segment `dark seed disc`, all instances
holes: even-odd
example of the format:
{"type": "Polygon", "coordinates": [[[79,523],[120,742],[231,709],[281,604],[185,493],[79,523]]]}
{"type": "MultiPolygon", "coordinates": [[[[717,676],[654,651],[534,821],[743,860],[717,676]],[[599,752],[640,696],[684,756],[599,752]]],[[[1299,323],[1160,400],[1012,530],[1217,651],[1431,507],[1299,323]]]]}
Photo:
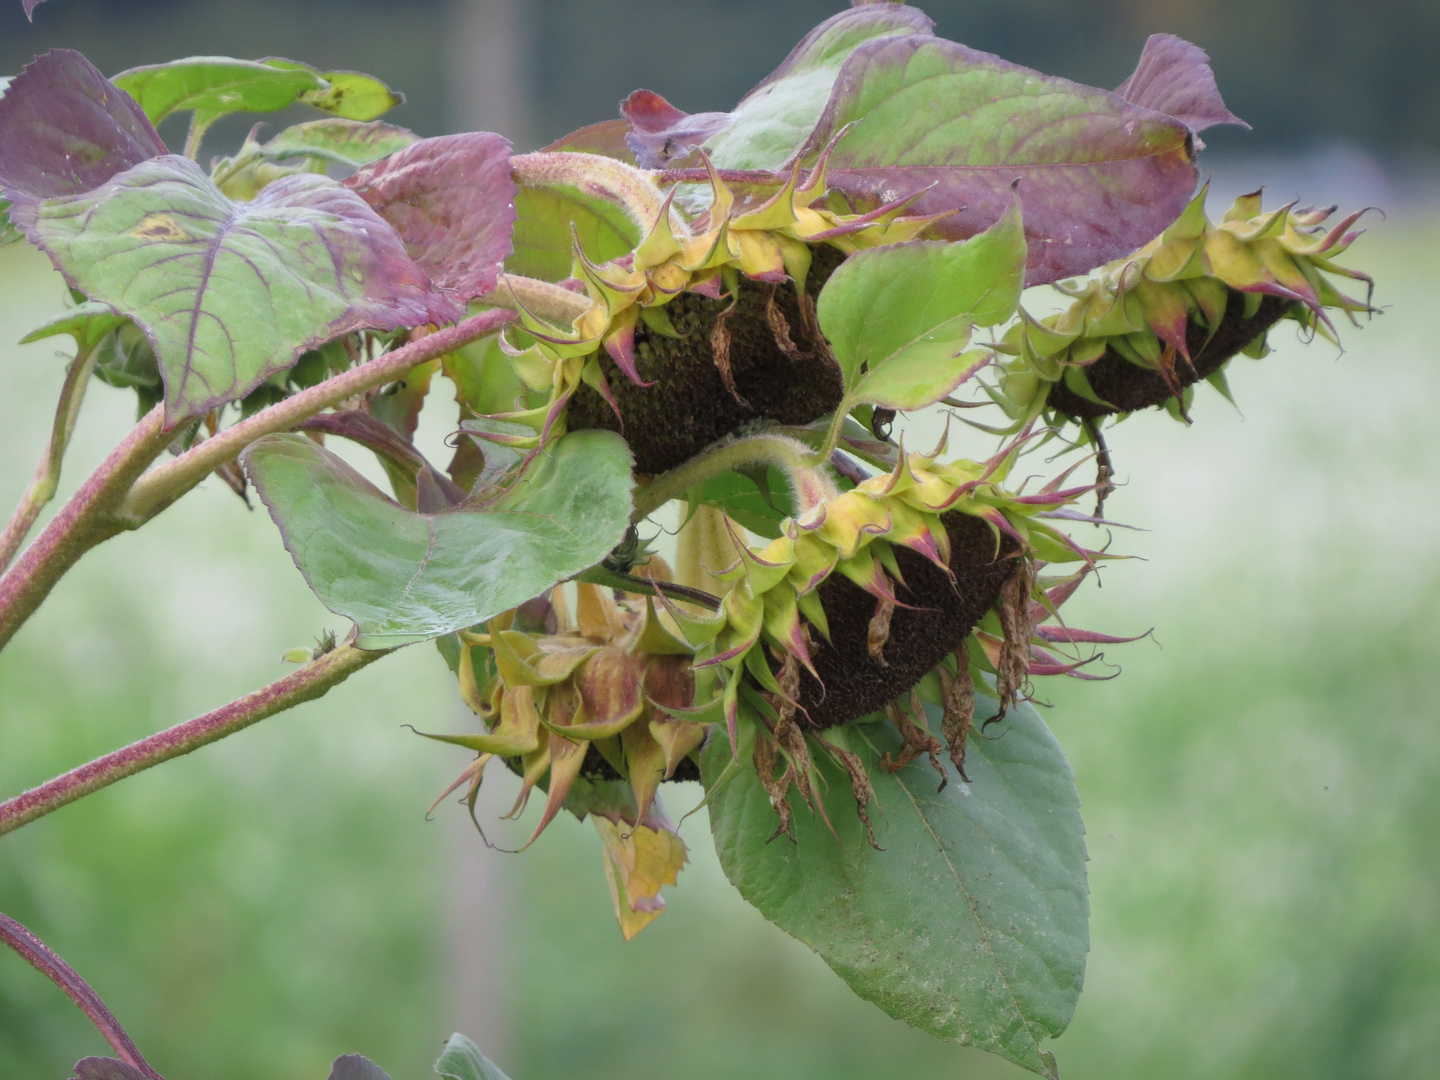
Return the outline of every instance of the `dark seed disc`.
{"type": "Polygon", "coordinates": [[[906,585],[895,584],[897,598],[912,607],[896,607],[890,622],[889,637],[881,652],[884,664],[869,656],[869,626],[876,609],[876,598],[840,574],[832,575],[818,590],[832,635],[828,641],[812,630],[812,658],[821,682],[802,669],[800,703],[814,727],[829,728],[874,712],[915,686],[925,674],[956,649],[995,602],[1004,584],[1016,570],[1019,558],[1015,542],[1006,536],[998,553],[993,529],[979,517],[952,511],[943,517],[951,548],[950,567],[955,576],[953,580],[925,557],[897,544],[893,549],[906,585]]]}
{"type": "MultiPolygon", "coordinates": [[[[769,419],[785,424],[806,424],[836,409],[844,392],[840,372],[825,348],[808,337],[793,285],[787,282],[773,287],[744,278],[732,311],[730,298],[717,301],[689,292],[675,298],[664,308],[682,337],[676,340],[653,332],[642,323],[635,332],[636,368],[651,387],[639,387],[618,369],[603,350],[599,355],[602,370],[618,403],[621,420],[601,395],[586,385],[578,389],[567,407],[570,430],[597,428],[621,432],[636,456],[636,472],[653,475],[680,465],[713,442],[756,420],[769,419]],[[735,391],[728,389],[710,343],[717,319],[727,311],[728,363],[735,391]],[[786,352],[766,316],[767,298],[771,295],[787,326],[792,348],[786,352]]],[[[812,299],[844,256],[826,244],[815,250],[806,288],[812,299]]]]}
{"type": "MultiPolygon", "coordinates": [[[[1174,393],[1160,373],[1141,367],[1108,348],[1103,356],[1083,370],[1095,394],[1111,405],[1100,405],[1071,391],[1063,382],[1052,385],[1047,403],[1060,414],[1078,421],[1163,405],[1174,393]]],[[[1206,327],[1191,320],[1187,327],[1187,345],[1194,367],[1179,356],[1174,373],[1182,386],[1192,385],[1214,374],[1228,360],[1281,319],[1295,302],[1266,294],[1253,317],[1242,316],[1245,294],[1229,289],[1225,313],[1214,335],[1206,340],[1206,327]]]]}

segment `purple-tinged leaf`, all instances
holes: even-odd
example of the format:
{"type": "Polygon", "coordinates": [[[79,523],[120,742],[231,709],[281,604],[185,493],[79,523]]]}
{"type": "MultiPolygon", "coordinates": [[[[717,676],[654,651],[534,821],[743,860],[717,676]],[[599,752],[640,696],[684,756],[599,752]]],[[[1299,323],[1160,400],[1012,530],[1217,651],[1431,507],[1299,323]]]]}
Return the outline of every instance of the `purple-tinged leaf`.
{"type": "Polygon", "coordinates": [[[43,0],[23,0],[23,5],[25,13],[28,19],[33,22],[33,13],[35,9],[43,0]]]}
{"type": "Polygon", "coordinates": [[[542,152],[561,151],[591,153],[620,160],[632,165],[638,164],[635,154],[627,143],[627,135],[631,126],[624,118],[587,125],[542,148],[542,152]]]}
{"type": "Polygon", "coordinates": [[[396,233],[356,195],[335,182],[314,174],[288,176],[270,185],[251,203],[236,203],[226,198],[192,161],[169,154],[134,166],[92,192],[13,207],[16,220],[74,287],[132,320],[150,339],[164,379],[167,422],[172,425],[247,394],[272,375],[289,368],[303,351],[356,329],[389,329],[455,321],[460,313],[405,252],[396,233]]]}
{"type": "Polygon", "coordinates": [[[77,1062],[72,1070],[74,1080],[148,1080],[140,1070],[129,1064],[114,1058],[94,1057],[86,1057],[77,1062]]]}
{"type": "Polygon", "coordinates": [[[410,256],[444,293],[462,303],[493,290],[506,258],[512,253],[517,187],[511,175],[509,141],[493,133],[475,132],[422,140],[360,171],[344,182],[398,231],[410,256]]]}
{"type": "Polygon", "coordinates": [[[380,1067],[362,1055],[354,1054],[339,1057],[332,1063],[332,1067],[328,1080],[391,1080],[388,1074],[380,1067]]]}
{"type": "Polygon", "coordinates": [[[128,168],[168,152],[156,131],[134,100],[108,80],[78,52],[60,48],[36,59],[11,81],[0,101],[0,192],[14,204],[88,192],[128,168]]]}
{"type": "Polygon", "coordinates": [[[932,235],[949,240],[965,239],[987,228],[1005,212],[1018,179],[1029,246],[1027,284],[1039,284],[1082,273],[1138,249],[1174,221],[1193,195],[1197,179],[1189,130],[1178,121],[1134,105],[1115,94],[1051,77],[943,39],[914,35],[864,42],[847,59],[805,153],[816,154],[836,136],[827,174],[830,184],[860,211],[920,193],[910,213],[954,212],[931,228],[932,235]]]}
{"type": "Polygon", "coordinates": [[[1171,34],[1155,34],[1148,38],[1135,71],[1115,92],[1131,103],[1176,118],[1196,133],[1216,125],[1231,124],[1249,129],[1250,125],[1232,114],[1223,102],[1210,66],[1208,54],[1200,47],[1171,34]]]}
{"type": "Polygon", "coordinates": [[[894,3],[863,6],[839,13],[813,29],[769,76],[749,92],[705,145],[717,167],[732,169],[780,169],[802,147],[822,114],[846,57],[865,43],[896,36],[929,36],[934,23],[919,10],[894,3]]]}
{"type": "Polygon", "coordinates": [[[662,168],[674,158],[682,156],[731,124],[731,114],[718,112],[687,114],[653,91],[641,89],[631,93],[622,104],[621,111],[631,131],[624,139],[642,168],[662,168]]]}

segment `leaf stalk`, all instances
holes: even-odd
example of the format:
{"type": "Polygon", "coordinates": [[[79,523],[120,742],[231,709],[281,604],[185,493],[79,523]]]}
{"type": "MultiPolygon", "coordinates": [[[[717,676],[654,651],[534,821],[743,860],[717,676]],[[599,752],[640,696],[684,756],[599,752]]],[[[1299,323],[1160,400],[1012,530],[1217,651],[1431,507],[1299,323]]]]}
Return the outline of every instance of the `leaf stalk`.
{"type": "Polygon", "coordinates": [[[8,567],[44,507],[54,498],[60,477],[62,461],[69,443],[94,364],[94,349],[80,351],[70,365],[61,392],[47,450],[14,514],[0,535],[0,573],[8,567]]]}
{"type": "Polygon", "coordinates": [[[25,926],[0,912],[0,940],[53,982],[77,1005],[105,1039],[119,1058],[151,1080],[164,1080],[148,1064],[118,1021],[93,989],[58,955],[25,926]]]}
{"type": "Polygon", "coordinates": [[[94,760],[0,804],[0,836],[9,833],[57,809],[134,774],[229,736],[263,719],[307,701],[317,699],[357,671],[394,650],[361,650],[347,643],[319,656],[306,666],[257,691],[199,717],[187,721],[94,760]]]}

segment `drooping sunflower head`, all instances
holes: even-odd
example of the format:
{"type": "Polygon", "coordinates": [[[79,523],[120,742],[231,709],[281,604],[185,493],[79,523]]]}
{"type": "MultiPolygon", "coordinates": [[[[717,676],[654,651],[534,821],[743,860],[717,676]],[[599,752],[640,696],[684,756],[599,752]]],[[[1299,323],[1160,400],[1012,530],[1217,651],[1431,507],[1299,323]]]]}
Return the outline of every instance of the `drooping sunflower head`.
{"type": "Polygon", "coordinates": [[[1022,695],[1029,674],[1071,672],[1085,662],[1066,663],[1045,646],[1121,640],[1055,627],[1036,629],[1100,555],[1080,548],[1050,521],[1090,487],[1064,489],[1064,477],[1027,496],[1002,487],[1021,450],[1013,444],[988,461],[940,461],[937,454],[901,454],[894,469],[842,493],[819,485],[800,501],[805,510],[784,522],[779,536],[761,548],[736,542],[739,558],[717,576],[729,586],[719,611],[709,615],[670,609],[688,640],[697,645],[694,716],[726,725],[733,745],[754,734],[757,767],[787,832],[791,785],[810,803],[810,745],[818,746],[850,770],[861,815],[867,802],[857,760],[826,732],[883,711],[900,732],[911,755],[946,750],[962,773],[977,680],[992,679],[1003,710],[1022,695]],[[927,680],[944,709],[943,744],[932,736],[910,697],[927,680]],[[1063,580],[1041,580],[1039,570],[1047,563],[1081,562],[1083,569],[1063,580]]]}
{"type": "Polygon", "coordinates": [[[798,166],[772,184],[728,182],[706,162],[708,202],[694,213],[680,208],[674,188],[658,198],[654,217],[633,252],[600,264],[591,261],[576,241],[573,261],[574,318],[562,325],[526,310],[510,349],[515,368],[533,392],[547,394],[545,404],[494,417],[501,423],[525,425],[531,444],[568,427],[607,426],[622,431],[635,449],[638,472],[651,473],[667,470],[742,424],[762,418],[792,424],[808,423],[838,406],[842,390],[840,375],[815,321],[814,293],[844,256],[862,248],[914,239],[936,216],[905,215],[912,199],[895,201],[867,214],[841,214],[826,207],[825,156],[806,174],[798,166]],[[687,415],[670,425],[685,432],[682,437],[653,433],[677,410],[687,415]],[[701,400],[716,416],[688,415],[701,400]]]}
{"type": "Polygon", "coordinates": [[[1056,425],[1069,420],[1087,421],[1161,404],[1183,418],[1193,384],[1208,379],[1228,395],[1223,365],[1238,352],[1263,357],[1267,330],[1286,317],[1338,343],[1328,310],[1342,311],[1353,323],[1359,313],[1374,311],[1367,299],[1371,278],[1336,262],[1359,234],[1351,229],[1362,212],[1353,213],[1326,230],[1324,224],[1336,208],[1298,209],[1292,204],[1261,214],[1260,192],[1238,198],[1217,226],[1205,217],[1203,189],[1178,220],[1145,249],[1098,272],[1079,286],[1064,289],[1074,300],[1062,313],[1037,320],[1023,311],[1001,347],[1014,358],[999,366],[1000,378],[990,392],[1019,426],[1045,415],[1056,425]],[[1336,277],[1365,282],[1366,301],[1346,295],[1335,284],[1336,277]]]}

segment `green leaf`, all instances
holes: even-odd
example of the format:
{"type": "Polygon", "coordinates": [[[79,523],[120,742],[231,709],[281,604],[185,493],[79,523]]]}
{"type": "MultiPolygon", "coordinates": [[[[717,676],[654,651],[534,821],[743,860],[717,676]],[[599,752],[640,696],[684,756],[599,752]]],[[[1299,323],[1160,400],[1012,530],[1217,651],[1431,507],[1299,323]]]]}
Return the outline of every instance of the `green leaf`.
{"type": "Polygon", "coordinates": [[[437,1074],[445,1080],[510,1080],[504,1073],[484,1056],[471,1040],[458,1033],[452,1035],[434,1067],[437,1074]]]}
{"type": "MultiPolygon", "coordinates": [[[[1089,940],[1084,834],[1072,772],[1058,744],[1032,706],[1020,705],[986,739],[972,734],[966,768],[972,781],[963,784],[946,763],[950,783],[937,793],[937,776],[923,757],[893,774],[880,765],[881,754],[899,752],[901,742],[888,723],[853,725],[833,730],[863,762],[875,790],[869,811],[881,850],[870,848],[854,805],[848,776],[820,749],[812,749],[834,837],[819,816],[798,807],[793,822],[798,843],[770,838],[777,819],[742,744],[739,769],[710,793],[710,819],[721,867],[743,897],[777,925],[817,951],[857,994],[891,1015],[939,1038],[984,1048],[1045,1077],[1055,1077],[1054,1059],[1039,1044],[1062,1033],[1073,1014],[1082,983],[1089,940]]],[[[709,789],[733,760],[729,743],[718,730],[702,757],[702,776],[709,789]]],[[[995,714],[994,700],[977,695],[977,724],[995,714]]]]}
{"type": "Polygon", "coordinates": [[[281,131],[260,148],[260,153],[272,160],[280,161],[305,157],[316,158],[356,168],[374,162],[418,141],[418,136],[405,128],[378,122],[363,122],[335,117],[293,125],[281,131]]]}
{"type": "Polygon", "coordinates": [[[322,76],[328,85],[325,89],[304,92],[299,98],[302,102],[345,119],[360,121],[372,121],[405,101],[404,96],[393,91],[383,82],[371,76],[349,71],[324,72],[322,76]]]}
{"type": "Polygon", "coordinates": [[[62,334],[71,334],[82,353],[90,351],[109,333],[127,320],[105,304],[96,303],[92,301],[80,304],[61,313],[21,339],[20,343],[25,344],[62,334]]]}
{"type": "Polygon", "coordinates": [[[517,217],[513,233],[514,250],[504,265],[508,272],[549,281],[559,281],[570,277],[573,263],[572,226],[587,256],[595,262],[604,262],[632,251],[641,239],[639,230],[620,206],[569,187],[521,187],[514,198],[517,217]]]}
{"type": "Polygon", "coordinates": [[[965,352],[973,326],[992,326],[1013,315],[1024,281],[1026,246],[1018,201],[1013,200],[1005,216],[984,232],[964,242],[915,241],[865,250],[850,257],[830,276],[817,301],[819,323],[837,356],[851,400],[902,410],[922,407],[941,399],[988,361],[988,354],[979,350],[965,352]]]}
{"type": "Polygon", "coordinates": [[[286,108],[306,93],[327,90],[328,85],[318,72],[302,65],[283,68],[267,63],[222,57],[193,57],[162,64],[132,68],[115,76],[112,81],[136,100],[153,123],[159,123],[174,111],[191,110],[218,113],[241,111],[268,112],[286,108]]]}
{"type": "Polygon", "coordinates": [[[600,561],[624,538],[631,508],[631,455],[624,441],[612,432],[588,431],[569,434],[540,455],[504,496],[482,506],[425,515],[411,512],[390,499],[337,457],[301,435],[273,435],[259,440],[243,453],[241,461],[311,588],[327,607],[357,623],[360,648],[385,648],[431,638],[485,621],[600,561]]]}
{"type": "Polygon", "coordinates": [[[150,338],[165,380],[167,420],[171,425],[247,394],[272,375],[291,366],[302,351],[353,330],[395,328],[453,321],[459,310],[436,292],[402,247],[400,238],[356,195],[325,177],[301,174],[275,181],[252,202],[238,204],[226,198],[193,162],[169,154],[131,167],[92,191],[15,207],[17,218],[77,289],[134,321],[150,338]]]}
{"type": "Polygon", "coordinates": [[[10,204],[7,200],[0,199],[0,247],[4,247],[21,239],[22,235],[10,220],[8,212],[10,204]]]}
{"type": "Polygon", "coordinates": [[[842,65],[852,52],[863,43],[887,37],[930,33],[931,21],[920,11],[892,3],[859,6],[830,18],[805,37],[780,67],[748,94],[731,114],[728,125],[704,143],[717,167],[732,169],[778,169],[806,144],[824,110],[842,65]]]}

